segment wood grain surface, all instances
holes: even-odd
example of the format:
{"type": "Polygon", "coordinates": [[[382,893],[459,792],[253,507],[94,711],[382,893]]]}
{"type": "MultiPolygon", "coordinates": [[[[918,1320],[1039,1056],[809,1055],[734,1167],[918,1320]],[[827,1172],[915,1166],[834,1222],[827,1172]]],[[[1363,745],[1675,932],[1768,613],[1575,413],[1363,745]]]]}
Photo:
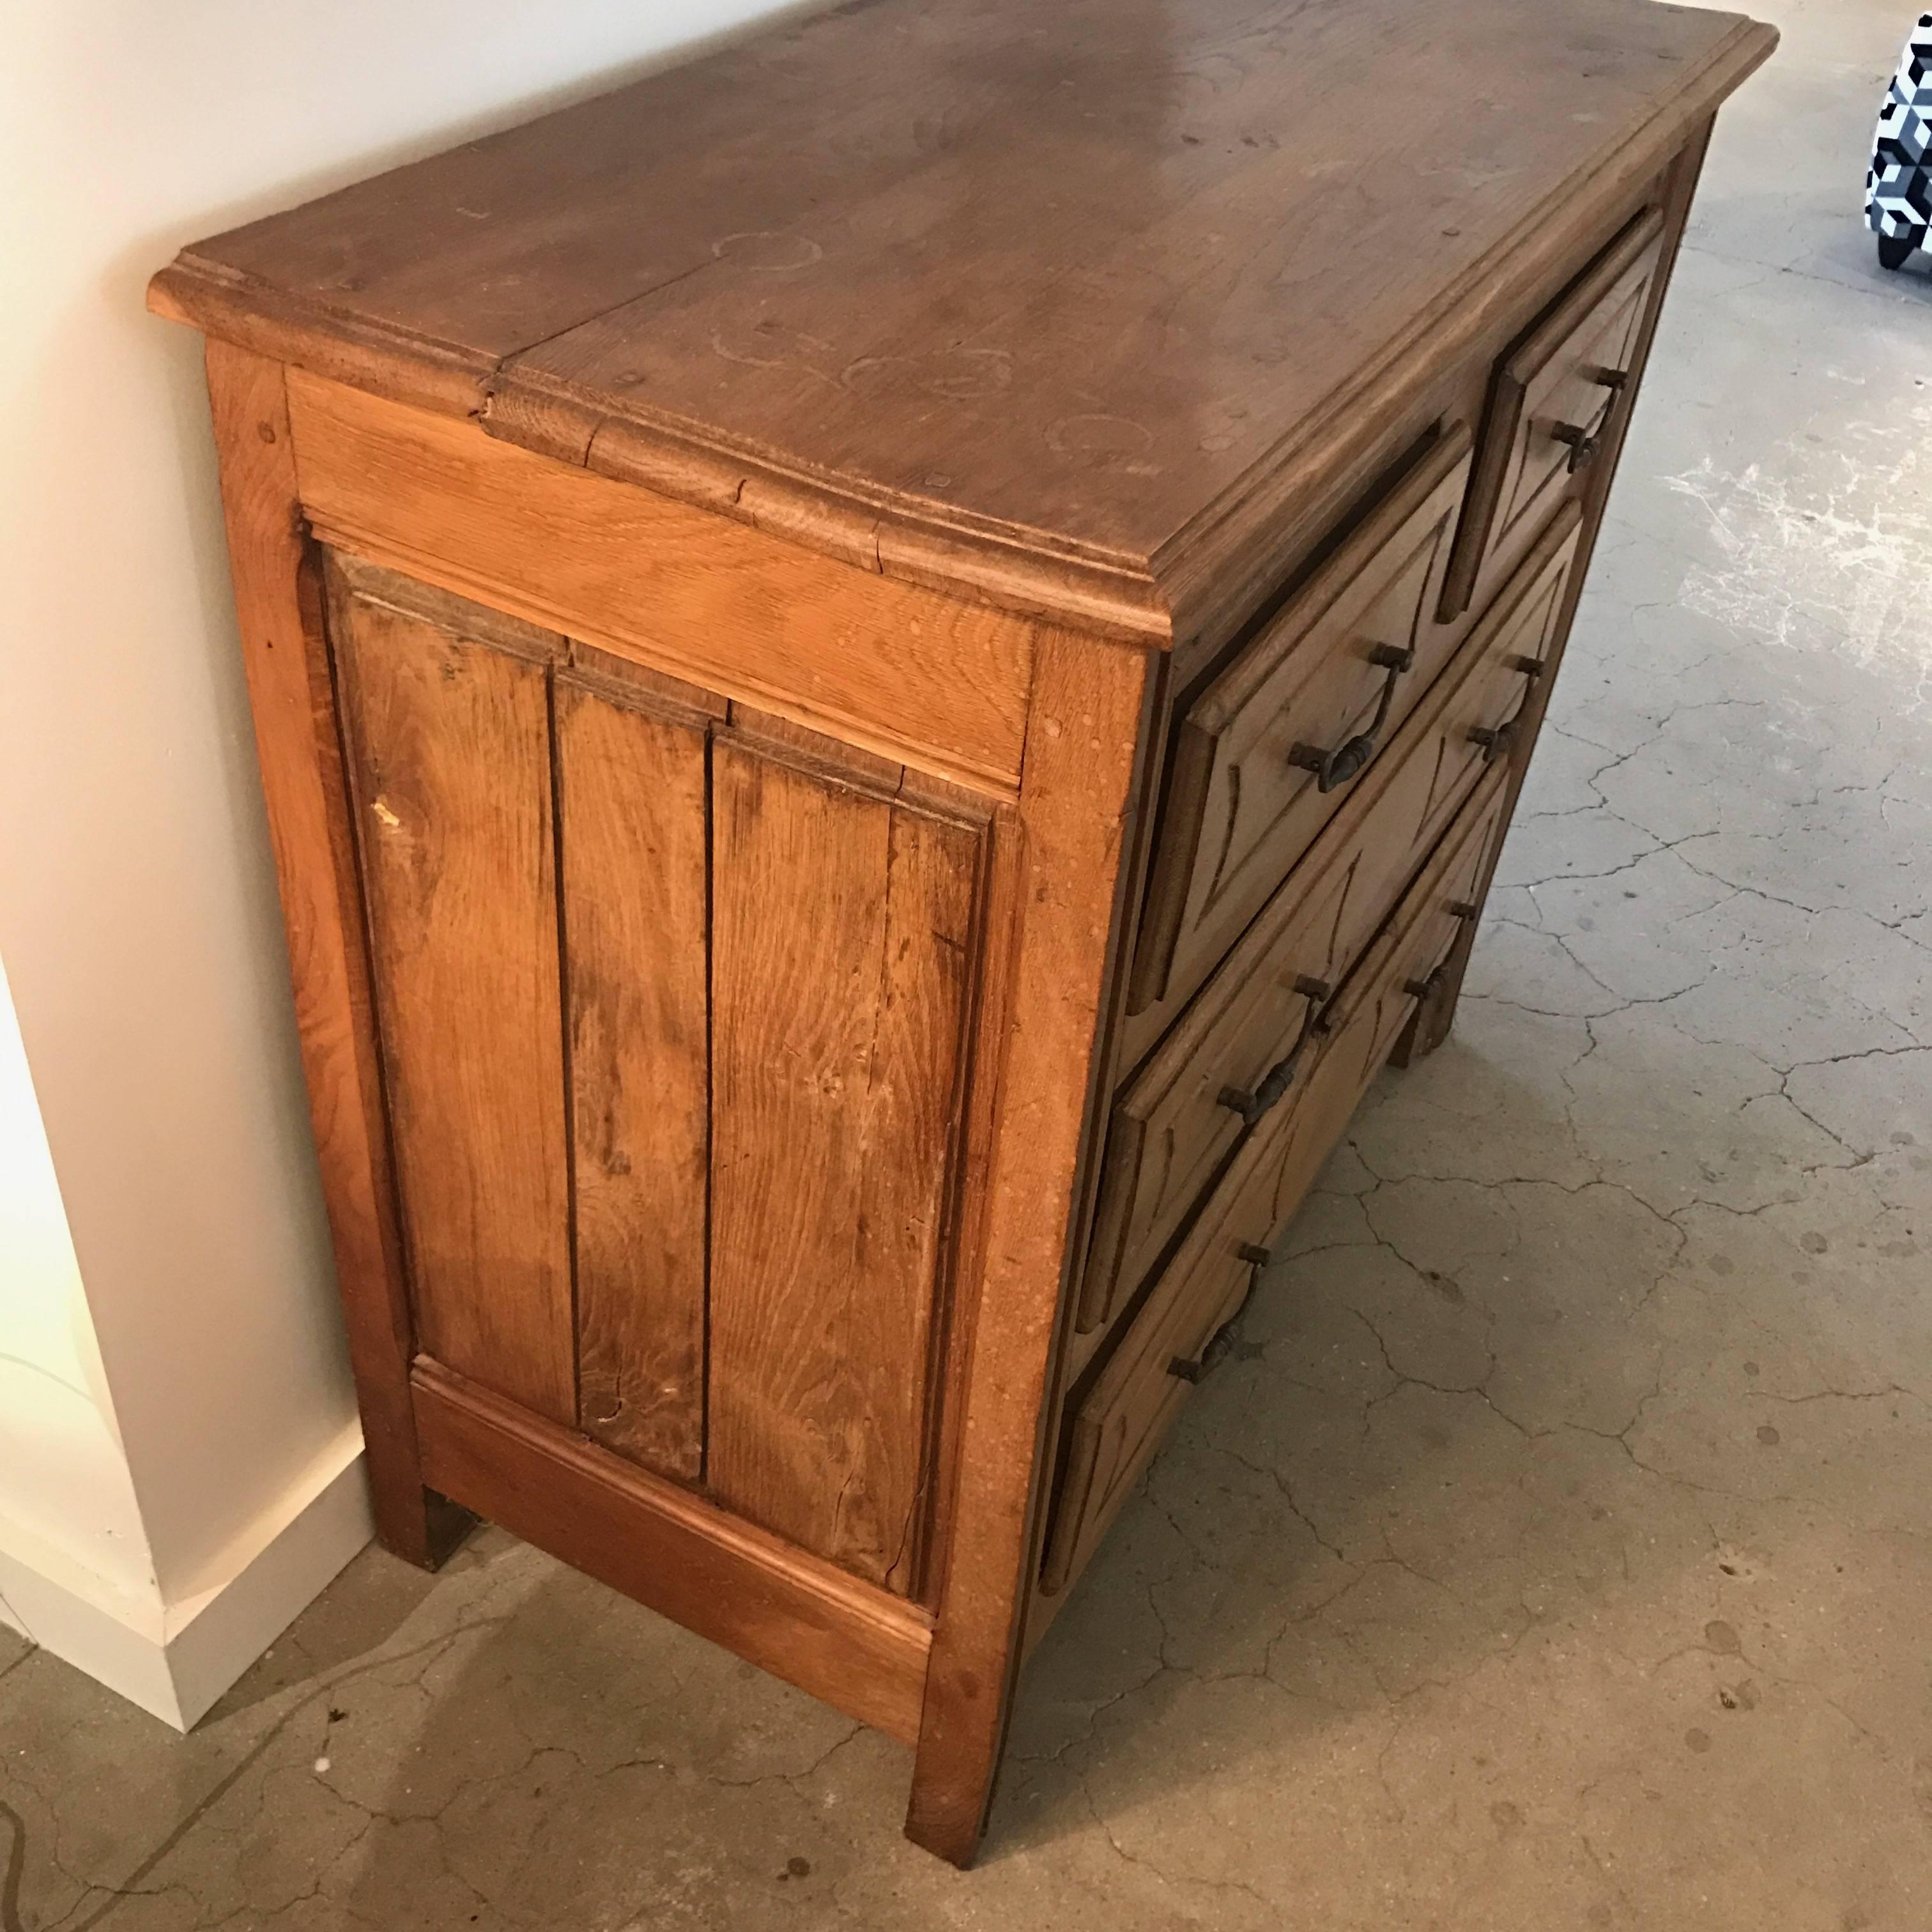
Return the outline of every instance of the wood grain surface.
{"type": "Polygon", "coordinates": [[[209,342],[206,363],[237,617],[284,919],[307,1091],[370,1466],[372,1501],[378,1533],[388,1549],[421,1565],[434,1565],[461,1526],[457,1514],[425,1495],[407,1378],[414,1340],[397,1219],[358,875],[328,659],[320,570],[303,540],[284,368],[220,340],[209,342]]]}
{"type": "Polygon", "coordinates": [[[930,548],[965,545],[991,573],[1079,566],[1132,596],[1182,542],[1225,563],[1280,514],[1276,482],[1304,479],[1311,437],[1368,392],[1393,394],[1451,312],[1480,316],[1560,200],[1648,148],[1658,160],[1775,43],[1739,16],[1630,0],[1497,0],[1449,8],[1423,0],[1073,0],[1044,11],[1026,0],[875,0],[777,28],[684,67],[194,245],[157,283],[158,305],[452,412],[573,461],[630,463],[660,488],[734,506],[749,521],[767,502],[806,539],[838,549],[885,529],[930,548]]]}
{"type": "Polygon", "coordinates": [[[1130,1011],[1186,996],[1226,950],[1359,780],[1342,780],[1326,792],[1296,757],[1332,751],[1366,734],[1380,752],[1450,658],[1461,634],[1435,620],[1436,603],[1468,476],[1472,444],[1466,424],[1451,424],[1306,585],[1232,657],[1181,717],[1130,988],[1130,1011]]]}
{"type": "Polygon", "coordinates": [[[1024,733],[1031,626],[984,606],[964,604],[760,536],[724,518],[488,439],[467,425],[297,374],[290,380],[304,508],[320,534],[428,582],[636,661],[946,773],[1009,788],[1017,782],[1024,733]]]}
{"type": "Polygon", "coordinates": [[[703,1470],[710,1099],[708,743],[704,720],[648,713],[560,674],[555,692],[555,758],[573,1174],[578,1419],[588,1435],[662,1474],[694,1482],[703,1470]]]}
{"type": "MultiPolygon", "coordinates": [[[[1584,477],[1583,518],[1570,581],[1548,643],[1546,670],[1524,708],[1504,813],[1505,830],[1512,819],[1562,662],[1577,600],[1582,594],[1622,448],[1629,428],[1714,125],[1706,116],[1672,160],[1658,200],[1665,216],[1661,264],[1650,284],[1646,307],[1630,355],[1624,407],[1610,414],[1603,452],[1584,477]]],[[[1453,1025],[1460,992],[1477,935],[1477,922],[1468,923],[1447,964],[1442,984],[1420,1015],[1414,1032],[1405,1042],[1405,1054],[1424,1054],[1443,1043],[1453,1025]]],[[[1473,902],[1485,904],[1502,842],[1494,841],[1473,902]]]]}
{"type": "Polygon", "coordinates": [[[412,1300],[421,1346],[445,1365],[556,1421],[574,1424],[577,1416],[548,686],[544,667],[344,586],[333,601],[333,631],[355,818],[368,898],[370,938],[412,1300]]]}
{"type": "Polygon", "coordinates": [[[931,1641],[931,1619],[919,1609],[773,1537],[678,1487],[429,1362],[414,1370],[414,1401],[430,1479],[469,1499],[477,1510],[531,1543],[889,1736],[910,1743],[916,1737],[931,1641]]]}
{"type": "Polygon", "coordinates": [[[1651,286],[1661,268],[1666,222],[1664,210],[1652,206],[1636,218],[1526,337],[1511,348],[1497,368],[1483,425],[1482,457],[1456,536],[1455,550],[1442,593],[1439,615],[1450,619],[1468,608],[1486,563],[1520,546],[1515,539],[1546,519],[1567,478],[1591,460],[1616,422],[1628,415],[1639,376],[1636,350],[1651,286]],[[1574,450],[1553,432],[1585,430],[1594,440],[1589,451],[1574,450]]]}
{"type": "Polygon", "coordinates": [[[928,815],[756,748],[722,739],[715,747],[712,1228],[708,1484],[718,1498],[748,1518],[868,1579],[904,1591],[914,1575],[925,1482],[932,1345],[943,1289],[982,836],[978,829],[928,815]]]}
{"type": "Polygon", "coordinates": [[[1167,1364],[1207,1340],[1380,1066],[1438,1036],[1576,593],[1711,112],[1776,39],[1742,18],[1629,0],[859,0],[185,250],[150,301],[220,335],[209,363],[242,622],[315,1120],[385,1540],[433,1562],[456,1499],[916,1748],[908,1832],[963,1864],[984,1830],[1024,1652],[1083,1564],[1183,1397],[1167,1364]],[[1276,1112],[1230,1129],[1222,1069],[1252,1082],[1318,1009],[1312,1062],[1276,1112]],[[1389,692],[1374,755],[1311,806],[1309,758],[1363,730],[1389,692]],[[1598,469],[1552,457],[1549,421],[1580,422],[1609,394],[1598,469]],[[1460,517],[1474,590],[1438,623],[1460,517]],[[1085,1444],[1047,1550],[1058,1450],[1085,1444]]]}
{"type": "Polygon", "coordinates": [[[1175,1358],[1196,1356],[1216,1330],[1235,1313],[1252,1282],[1254,1259],[1291,1216],[1418,1006],[1418,989],[1454,944],[1461,926],[1450,907],[1472,888],[1501,814],[1504,775],[1500,767],[1488,775],[1430,854],[1384,927],[1323,1012],[1324,1028],[1305,1078],[1280,1110],[1262,1121],[1239,1150],[1110,1355],[1077,1399],[1042,1569],[1041,1591],[1048,1598],[1063,1591],[1088,1562],[1192,1387],[1170,1370],[1175,1358]]]}
{"type": "Polygon", "coordinates": [[[976,1280],[962,1282],[969,1336],[938,1618],[906,1830],[914,1840],[957,1864],[970,1863],[982,1832],[1019,1668],[1039,1519],[1037,1485],[1058,1352],[1070,1316],[1070,1225],[1091,1152],[1086,1133],[1100,1070],[1094,1047],[1119,954],[1126,884],[1126,821],[1142,776],[1157,661],[1085,638],[1043,632],[1015,842],[1010,957],[992,972],[1004,994],[982,1014],[976,1056],[982,1076],[997,1083],[1000,1112],[979,1196],[983,1264],[976,1280]]]}

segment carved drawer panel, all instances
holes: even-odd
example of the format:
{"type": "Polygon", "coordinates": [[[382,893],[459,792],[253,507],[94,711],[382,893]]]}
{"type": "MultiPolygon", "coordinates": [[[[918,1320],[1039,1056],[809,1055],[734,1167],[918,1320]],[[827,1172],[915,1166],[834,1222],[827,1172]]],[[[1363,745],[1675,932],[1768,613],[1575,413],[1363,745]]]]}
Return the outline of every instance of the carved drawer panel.
{"type": "Polygon", "coordinates": [[[1475,890],[1502,819],[1506,772],[1492,770],[1406,896],[1380,938],[1318,1016],[1305,1084],[1245,1141],[1198,1218],[1099,1374],[1076,1400],[1042,1574],[1042,1589],[1057,1593],[1084,1564],[1192,1388],[1226,1352],[1232,1339],[1227,1328],[1246,1298],[1271,1237],[1295,1210],[1376,1071],[1387,1061],[1457,936],[1460,908],[1475,890]]]}
{"type": "Polygon", "coordinates": [[[1077,1318],[1082,1333],[1109,1321],[1155,1264],[1234,1142],[1291,1090],[1310,1014],[1356,960],[1478,775],[1510,749],[1524,692],[1546,658],[1575,547],[1579,514],[1571,505],[1341,807],[1310,850],[1114,1101],[1077,1318]]]}
{"type": "Polygon", "coordinates": [[[1512,347],[1497,365],[1470,488],[1438,611],[1448,621],[1469,608],[1480,586],[1504,570],[1564,496],[1569,479],[1593,464],[1628,395],[1650,291],[1664,260],[1662,216],[1654,208],[1639,215],[1582,273],[1546,316],[1512,347]]]}
{"type": "Polygon", "coordinates": [[[1185,994],[1199,982],[1269,897],[1448,661],[1456,638],[1433,620],[1471,460],[1468,432],[1456,423],[1423,456],[1384,502],[1192,703],[1178,728],[1166,806],[1156,839],[1129,998],[1130,1012],[1185,994]]]}

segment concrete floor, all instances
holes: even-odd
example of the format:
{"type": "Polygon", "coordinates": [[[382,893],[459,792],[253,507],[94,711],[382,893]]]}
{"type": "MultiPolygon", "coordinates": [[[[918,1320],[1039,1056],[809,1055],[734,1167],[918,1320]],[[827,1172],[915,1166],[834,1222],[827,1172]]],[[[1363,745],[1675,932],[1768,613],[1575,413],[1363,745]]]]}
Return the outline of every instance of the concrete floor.
{"type": "Polygon", "coordinates": [[[1880,278],[1857,213],[1871,118],[1911,10],[1860,0],[1760,2],[1787,39],[1722,124],[1588,598],[1454,1040],[1424,1068],[1383,1081],[1250,1315],[1247,1349],[1206,1388],[1030,1672],[1013,1763],[981,1868],[962,1877],[899,1839],[908,1754],[491,1531],[433,1580],[366,1554],[185,1741],[40,1654],[0,1648],[0,1929],[458,1928],[1708,1928],[1829,1932],[1932,1926],[1932,284],[1880,278]]]}

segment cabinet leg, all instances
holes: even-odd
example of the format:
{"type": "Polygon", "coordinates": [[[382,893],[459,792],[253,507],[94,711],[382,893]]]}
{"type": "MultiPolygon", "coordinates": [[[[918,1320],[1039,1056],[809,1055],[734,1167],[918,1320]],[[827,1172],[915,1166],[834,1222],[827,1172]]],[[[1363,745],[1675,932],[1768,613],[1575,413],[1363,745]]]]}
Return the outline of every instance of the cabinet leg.
{"type": "Polygon", "coordinates": [[[1442,976],[1433,992],[1420,1004],[1390,1056],[1390,1064],[1404,1069],[1441,1046],[1450,1033],[1479,921],[1470,918],[1466,922],[1442,969],[1442,976]]]}
{"type": "Polygon", "coordinates": [[[1004,1689],[1000,1663],[994,1660],[984,1676],[970,1676],[942,1704],[957,1708],[936,1709],[929,1693],[926,1726],[920,1739],[904,1831],[910,1841],[963,1870],[970,1867],[976,1856],[991,1804],[1003,1746],[1009,1695],[1004,1689]]]}
{"type": "Polygon", "coordinates": [[[417,1486],[413,1502],[402,1495],[386,1497],[372,1484],[378,1541],[391,1553],[418,1568],[432,1571],[440,1569],[466,1538],[477,1520],[470,1512],[432,1489],[417,1486]]]}

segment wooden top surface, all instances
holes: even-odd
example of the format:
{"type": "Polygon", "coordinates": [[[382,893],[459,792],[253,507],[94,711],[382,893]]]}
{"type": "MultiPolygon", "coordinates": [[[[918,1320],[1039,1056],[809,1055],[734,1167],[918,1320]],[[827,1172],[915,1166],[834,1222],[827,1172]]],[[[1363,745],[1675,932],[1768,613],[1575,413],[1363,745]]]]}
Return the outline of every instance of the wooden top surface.
{"type": "Polygon", "coordinates": [[[1235,524],[1312,432],[1450,307],[1479,300],[1485,274],[1573,184],[1710,108],[1769,52],[1776,36],[1738,16],[1625,0],[862,0],[194,246],[156,280],[156,307],[295,360],[439,409],[477,412],[492,434],[730,508],[747,490],[784,506],[788,532],[871,562],[880,530],[926,548],[926,575],[1008,562],[1158,593],[1163,567],[1204,530],[1235,524]]]}

